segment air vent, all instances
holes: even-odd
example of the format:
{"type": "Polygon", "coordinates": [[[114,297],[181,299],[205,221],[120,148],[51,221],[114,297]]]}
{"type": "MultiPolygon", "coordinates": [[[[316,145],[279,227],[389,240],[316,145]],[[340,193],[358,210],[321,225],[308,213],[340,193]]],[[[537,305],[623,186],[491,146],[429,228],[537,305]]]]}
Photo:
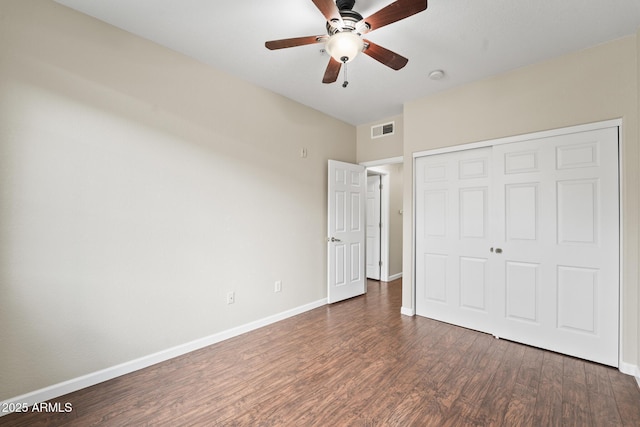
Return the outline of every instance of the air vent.
{"type": "Polygon", "coordinates": [[[393,135],[394,131],[395,123],[393,122],[377,125],[371,127],[371,138],[373,139],[378,138],[389,135],[393,135]]]}

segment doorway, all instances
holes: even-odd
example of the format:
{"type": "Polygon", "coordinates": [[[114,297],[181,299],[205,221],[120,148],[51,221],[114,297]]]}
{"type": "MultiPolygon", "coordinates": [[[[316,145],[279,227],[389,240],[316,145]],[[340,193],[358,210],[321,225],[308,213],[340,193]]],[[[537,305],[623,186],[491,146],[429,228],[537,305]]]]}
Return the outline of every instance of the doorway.
{"type": "Polygon", "coordinates": [[[372,162],[361,163],[367,170],[367,179],[368,183],[366,216],[367,226],[366,269],[368,278],[388,282],[402,277],[402,246],[403,212],[402,208],[403,200],[403,157],[398,157],[372,162]]]}

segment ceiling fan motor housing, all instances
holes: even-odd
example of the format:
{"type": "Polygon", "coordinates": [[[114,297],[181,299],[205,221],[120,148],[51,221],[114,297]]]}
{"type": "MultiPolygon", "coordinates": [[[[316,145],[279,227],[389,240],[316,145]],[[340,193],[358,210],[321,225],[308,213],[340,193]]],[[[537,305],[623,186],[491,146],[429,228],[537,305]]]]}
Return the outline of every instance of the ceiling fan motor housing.
{"type": "Polygon", "coordinates": [[[336,5],[340,11],[345,10],[352,10],[354,5],[355,5],[355,0],[336,0],[336,5]]]}
{"type": "Polygon", "coordinates": [[[342,18],[344,25],[340,28],[336,26],[329,22],[327,22],[326,27],[329,35],[332,35],[338,32],[348,31],[351,32],[355,32],[360,35],[368,30],[368,25],[363,21],[363,17],[359,13],[352,10],[342,10],[342,8],[339,12],[342,18]]]}

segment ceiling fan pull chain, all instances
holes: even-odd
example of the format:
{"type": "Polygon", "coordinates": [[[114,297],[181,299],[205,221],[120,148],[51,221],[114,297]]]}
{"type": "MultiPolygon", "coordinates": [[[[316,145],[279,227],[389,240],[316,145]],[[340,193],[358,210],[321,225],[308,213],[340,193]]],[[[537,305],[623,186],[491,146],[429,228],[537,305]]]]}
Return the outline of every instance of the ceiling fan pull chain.
{"type": "Polygon", "coordinates": [[[342,85],[343,88],[346,88],[349,83],[347,80],[347,63],[348,62],[344,61],[344,81],[342,85]]]}

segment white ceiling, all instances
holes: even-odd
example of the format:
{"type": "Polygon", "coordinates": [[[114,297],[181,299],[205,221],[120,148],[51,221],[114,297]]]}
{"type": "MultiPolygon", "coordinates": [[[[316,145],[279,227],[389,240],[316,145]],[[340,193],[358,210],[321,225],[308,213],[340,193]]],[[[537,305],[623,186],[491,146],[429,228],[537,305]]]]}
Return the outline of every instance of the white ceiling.
{"type": "MultiPolygon", "coordinates": [[[[377,121],[402,112],[403,103],[449,88],[635,33],[640,27],[640,0],[430,0],[426,11],[366,35],[371,41],[409,58],[408,66],[398,71],[394,71],[363,54],[348,65],[349,87],[342,88],[342,72],[337,83],[328,85],[321,82],[329,58],[320,44],[270,51],[263,46],[266,40],[326,34],[324,17],[310,0],[59,0],[55,1],[165,46],[354,125],[377,121]],[[441,68],[446,74],[444,79],[437,81],[429,80],[428,73],[441,68]]],[[[357,0],[354,9],[366,17],[392,2],[388,0],[357,0]]]]}

